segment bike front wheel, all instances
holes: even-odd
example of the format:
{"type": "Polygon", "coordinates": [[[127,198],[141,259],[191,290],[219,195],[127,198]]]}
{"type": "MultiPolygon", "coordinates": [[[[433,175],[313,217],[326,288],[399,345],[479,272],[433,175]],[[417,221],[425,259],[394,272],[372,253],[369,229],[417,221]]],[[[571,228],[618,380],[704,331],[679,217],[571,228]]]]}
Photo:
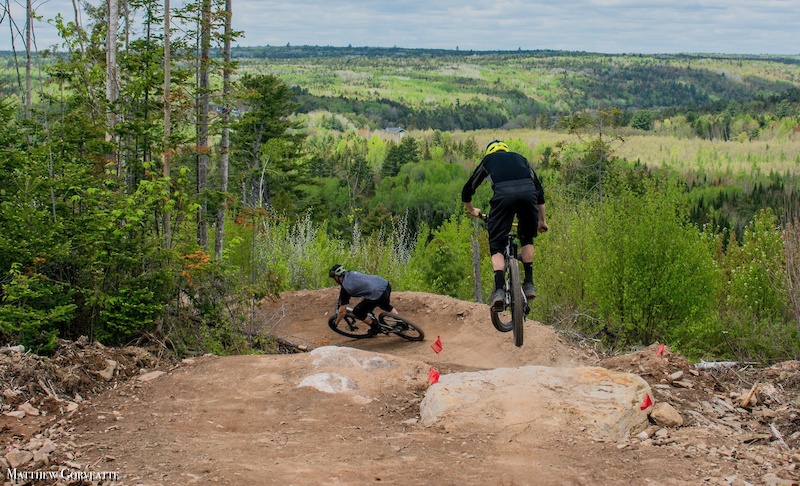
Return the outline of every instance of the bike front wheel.
{"type": "Polygon", "coordinates": [[[411,341],[422,341],[425,335],[422,329],[406,317],[400,315],[387,312],[382,312],[379,317],[379,321],[385,326],[391,327],[393,333],[404,339],[411,341]]]}
{"type": "Polygon", "coordinates": [[[509,332],[513,330],[513,326],[512,317],[511,313],[506,310],[497,311],[493,309],[489,311],[490,313],[492,323],[497,330],[501,332],[509,332]]]}
{"type": "Polygon", "coordinates": [[[358,339],[370,337],[370,326],[357,318],[351,311],[348,311],[343,319],[337,325],[336,320],[336,315],[331,316],[328,322],[330,328],[335,332],[342,335],[353,338],[358,339]]]}
{"type": "Polygon", "coordinates": [[[525,306],[525,301],[522,292],[520,277],[520,272],[518,263],[516,259],[510,258],[509,263],[511,294],[511,310],[513,326],[513,332],[514,342],[517,347],[523,346],[523,338],[525,306]]]}

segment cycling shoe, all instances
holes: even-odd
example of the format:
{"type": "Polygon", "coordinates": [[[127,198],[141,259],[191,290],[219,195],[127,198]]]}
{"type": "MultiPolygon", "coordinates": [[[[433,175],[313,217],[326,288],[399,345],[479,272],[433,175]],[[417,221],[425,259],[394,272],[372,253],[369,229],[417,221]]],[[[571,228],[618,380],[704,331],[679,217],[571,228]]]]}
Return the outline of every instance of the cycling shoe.
{"type": "Polygon", "coordinates": [[[490,300],[490,305],[492,310],[499,311],[503,310],[504,306],[504,302],[505,292],[501,289],[496,289],[492,294],[490,300]]]}

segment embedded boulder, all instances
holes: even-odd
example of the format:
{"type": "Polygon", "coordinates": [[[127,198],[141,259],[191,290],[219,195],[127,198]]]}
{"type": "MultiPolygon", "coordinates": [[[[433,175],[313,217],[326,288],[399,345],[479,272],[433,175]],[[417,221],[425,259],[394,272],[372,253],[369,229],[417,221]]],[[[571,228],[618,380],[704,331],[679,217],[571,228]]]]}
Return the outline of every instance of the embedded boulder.
{"type": "Polygon", "coordinates": [[[439,382],[429,388],[420,405],[421,420],[425,425],[443,424],[450,428],[472,427],[483,425],[499,428],[528,424],[591,437],[600,440],[624,440],[646,429],[648,422],[647,410],[652,393],[648,384],[639,376],[629,373],[613,371],[597,367],[559,368],[540,366],[527,366],[516,368],[501,368],[484,371],[449,374],[441,376],[439,382]]]}

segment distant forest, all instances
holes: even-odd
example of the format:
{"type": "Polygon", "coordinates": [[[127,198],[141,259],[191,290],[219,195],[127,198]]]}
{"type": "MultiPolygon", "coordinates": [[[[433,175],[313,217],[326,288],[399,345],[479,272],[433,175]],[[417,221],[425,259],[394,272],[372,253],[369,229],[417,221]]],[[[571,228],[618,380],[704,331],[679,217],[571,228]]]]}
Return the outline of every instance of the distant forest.
{"type": "Polygon", "coordinates": [[[800,111],[800,57],[776,56],[681,54],[673,55],[619,55],[541,50],[531,51],[476,51],[354,47],[268,46],[235,49],[233,56],[265,67],[286,80],[286,66],[301,66],[304,83],[292,83],[301,112],[320,110],[356,117],[357,122],[376,128],[396,126],[412,129],[465,130],[511,128],[555,129],[564,117],[581,110],[620,109],[612,124],[648,130],[655,121],[677,116],[685,117],[700,137],[726,140],[736,135],[729,128],[736,120],[746,118],[764,128],[771,120],[797,115],[800,111]],[[393,85],[391,92],[377,88],[402,76],[409,89],[423,90],[425,86],[448,92],[453,96],[431,102],[418,102],[393,85]],[[448,75],[441,73],[446,69],[467,63],[481,69],[481,76],[448,75]],[[345,71],[353,71],[363,76],[357,84],[331,78],[345,71]],[[338,85],[342,84],[340,93],[326,93],[338,85]],[[373,71],[365,74],[363,70],[368,64],[373,71]]]}

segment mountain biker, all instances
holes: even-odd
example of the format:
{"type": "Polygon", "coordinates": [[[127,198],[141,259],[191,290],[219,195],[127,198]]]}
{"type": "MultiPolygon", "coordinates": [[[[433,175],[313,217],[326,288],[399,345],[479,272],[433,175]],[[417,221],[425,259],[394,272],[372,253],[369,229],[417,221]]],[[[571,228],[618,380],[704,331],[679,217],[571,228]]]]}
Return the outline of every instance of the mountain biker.
{"type": "Polygon", "coordinates": [[[353,308],[353,314],[359,319],[370,325],[370,335],[378,335],[380,327],[379,323],[368,315],[377,307],[392,313],[397,313],[390,302],[391,292],[391,285],[387,280],[379,276],[366,274],[352,270],[348,271],[340,264],[334,264],[329,271],[329,275],[341,287],[337,305],[337,314],[335,318],[336,325],[345,317],[351,297],[359,297],[363,299],[353,308]]]}
{"type": "Polygon", "coordinates": [[[509,150],[508,145],[500,140],[494,140],[487,145],[484,156],[462,189],[462,200],[468,213],[474,217],[481,217],[481,210],[472,206],[472,197],[485,178],[490,180],[494,194],[490,201],[491,209],[488,220],[489,243],[495,283],[489,304],[496,310],[502,310],[504,298],[504,272],[505,260],[504,251],[514,216],[518,219],[518,233],[521,245],[521,255],[524,271],[523,291],[529,301],[536,297],[536,288],[533,282],[532,265],[534,254],[533,239],[537,236],[539,231],[547,231],[548,227],[546,220],[544,192],[541,182],[525,157],[509,150]]]}

